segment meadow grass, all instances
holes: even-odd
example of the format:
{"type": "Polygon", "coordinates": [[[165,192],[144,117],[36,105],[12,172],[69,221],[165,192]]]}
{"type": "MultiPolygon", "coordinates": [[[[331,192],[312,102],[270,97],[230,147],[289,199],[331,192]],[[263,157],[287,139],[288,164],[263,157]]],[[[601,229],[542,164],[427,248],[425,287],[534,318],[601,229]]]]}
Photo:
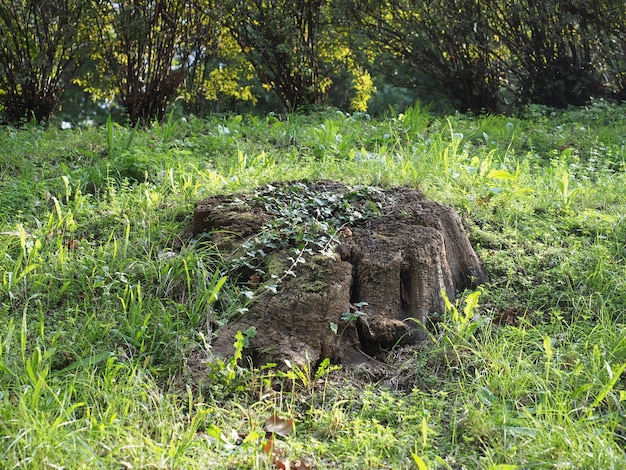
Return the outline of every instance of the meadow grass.
{"type": "Polygon", "coordinates": [[[310,115],[188,117],[137,130],[117,125],[61,131],[33,126],[0,129],[0,458],[3,468],[276,468],[303,459],[313,468],[480,468],[505,470],[519,468],[624,468],[626,435],[626,328],[626,107],[600,101],[564,112],[533,105],[518,116],[433,116],[420,104],[382,119],[331,110],[310,115]],[[324,178],[351,184],[402,185],[421,188],[430,198],[453,206],[462,217],[473,245],[485,264],[491,281],[478,291],[447,300],[447,309],[423,346],[411,351],[389,352],[398,376],[371,383],[354,371],[292,367],[286,374],[267,368],[252,370],[235,356],[198,375],[197,363],[207,356],[214,328],[245,310],[246,298],[220,254],[201,238],[189,238],[193,202],[211,195],[241,191],[273,181],[324,178]],[[264,450],[266,421],[275,414],[294,419],[295,427],[269,454],[264,450]]]}

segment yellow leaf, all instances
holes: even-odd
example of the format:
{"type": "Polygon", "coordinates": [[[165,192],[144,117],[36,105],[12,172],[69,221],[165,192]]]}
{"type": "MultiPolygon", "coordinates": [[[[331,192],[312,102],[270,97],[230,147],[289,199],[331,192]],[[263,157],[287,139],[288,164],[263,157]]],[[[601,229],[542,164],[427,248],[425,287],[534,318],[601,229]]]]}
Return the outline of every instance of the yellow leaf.
{"type": "Polygon", "coordinates": [[[428,470],[428,468],[423,459],[415,453],[411,452],[411,455],[413,459],[419,470],[428,470]]]}
{"type": "Polygon", "coordinates": [[[501,179],[512,180],[516,179],[516,176],[505,170],[492,170],[488,173],[487,177],[489,178],[496,179],[501,179]]]}

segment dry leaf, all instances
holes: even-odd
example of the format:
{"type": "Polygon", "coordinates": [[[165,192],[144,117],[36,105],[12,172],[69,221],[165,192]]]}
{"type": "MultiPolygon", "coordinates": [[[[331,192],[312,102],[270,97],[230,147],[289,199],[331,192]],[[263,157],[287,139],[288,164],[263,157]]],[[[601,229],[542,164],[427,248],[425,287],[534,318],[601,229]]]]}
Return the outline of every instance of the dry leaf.
{"type": "Polygon", "coordinates": [[[352,230],[347,226],[343,226],[345,227],[340,228],[338,232],[342,236],[346,238],[352,237],[352,230]]]}
{"type": "Polygon", "coordinates": [[[67,247],[69,251],[74,251],[78,249],[79,248],[80,240],[81,239],[70,239],[67,243],[67,247]]]}
{"type": "Polygon", "coordinates": [[[273,468],[280,470],[311,470],[311,466],[305,461],[301,459],[293,462],[283,455],[288,454],[288,447],[286,443],[274,439],[275,434],[284,438],[293,431],[294,426],[294,422],[293,418],[284,419],[275,414],[266,421],[265,430],[267,434],[267,440],[263,446],[263,450],[271,459],[273,468]]]}
{"type": "Polygon", "coordinates": [[[270,455],[273,449],[273,435],[270,435],[263,448],[264,452],[268,455],[270,455]]]}
{"type": "Polygon", "coordinates": [[[289,458],[285,457],[285,454],[289,451],[285,443],[281,441],[274,441],[274,434],[271,434],[263,447],[264,452],[270,457],[273,468],[280,470],[311,470],[310,464],[304,460],[300,459],[292,462],[289,458]]]}
{"type": "Polygon", "coordinates": [[[311,467],[309,463],[303,460],[297,460],[299,461],[295,461],[292,467],[295,470],[311,470],[311,467]]]}
{"type": "Polygon", "coordinates": [[[286,437],[288,435],[293,431],[294,423],[293,418],[285,419],[280,417],[276,414],[275,414],[267,420],[265,427],[265,431],[269,433],[273,433],[278,435],[282,437],[286,437]]]}
{"type": "Polygon", "coordinates": [[[255,273],[251,275],[249,279],[249,284],[251,289],[256,289],[258,286],[261,279],[260,275],[256,273],[255,273]]]}

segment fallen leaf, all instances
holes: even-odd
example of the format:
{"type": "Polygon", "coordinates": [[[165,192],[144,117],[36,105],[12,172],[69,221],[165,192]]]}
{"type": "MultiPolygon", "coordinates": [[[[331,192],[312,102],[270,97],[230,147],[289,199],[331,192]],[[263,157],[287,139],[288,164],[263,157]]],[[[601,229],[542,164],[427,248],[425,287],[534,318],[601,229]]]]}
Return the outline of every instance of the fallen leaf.
{"type": "Polygon", "coordinates": [[[268,455],[270,455],[272,451],[273,447],[273,435],[270,435],[263,448],[263,451],[268,455]]]}
{"type": "Polygon", "coordinates": [[[292,468],[296,470],[311,470],[311,467],[309,463],[303,460],[297,460],[299,461],[295,461],[292,468]]]}
{"type": "Polygon", "coordinates": [[[528,311],[515,307],[509,307],[493,317],[496,324],[505,325],[519,326],[521,320],[527,316],[528,311]]]}
{"type": "Polygon", "coordinates": [[[288,435],[293,431],[294,423],[293,418],[286,419],[279,417],[276,413],[267,420],[265,427],[265,432],[276,434],[282,437],[286,437],[288,435]]]}
{"type": "Polygon", "coordinates": [[[345,227],[340,228],[338,232],[342,236],[346,238],[352,237],[352,230],[347,226],[343,226],[345,227]]]}
{"type": "Polygon", "coordinates": [[[79,249],[80,239],[70,239],[67,243],[67,247],[69,251],[73,251],[79,249]]]}
{"type": "Polygon", "coordinates": [[[271,460],[272,467],[279,470],[311,470],[310,464],[302,459],[297,460],[292,462],[289,458],[285,457],[288,452],[288,445],[282,441],[275,440],[275,435],[285,437],[293,431],[294,426],[294,422],[293,418],[284,419],[275,414],[266,421],[265,429],[267,436],[267,440],[263,446],[263,450],[271,460]]]}
{"type": "Polygon", "coordinates": [[[292,462],[292,461],[284,455],[288,452],[288,448],[284,442],[274,440],[274,435],[271,433],[263,448],[264,452],[270,457],[271,461],[272,467],[279,470],[311,470],[311,467],[309,463],[302,459],[297,460],[292,462]]]}
{"type": "Polygon", "coordinates": [[[251,289],[256,289],[258,286],[261,279],[260,275],[256,273],[255,273],[251,275],[249,279],[249,284],[251,289]]]}

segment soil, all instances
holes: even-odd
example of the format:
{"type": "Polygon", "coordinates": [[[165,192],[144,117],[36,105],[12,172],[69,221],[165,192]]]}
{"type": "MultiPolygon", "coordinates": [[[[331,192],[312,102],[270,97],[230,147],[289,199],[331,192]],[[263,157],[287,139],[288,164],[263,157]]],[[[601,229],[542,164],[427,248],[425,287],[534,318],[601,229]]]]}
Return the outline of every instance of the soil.
{"type": "MultiPolygon", "coordinates": [[[[297,182],[297,190],[316,201],[339,200],[329,217],[341,226],[329,228],[327,249],[318,248],[302,251],[303,263],[294,263],[294,241],[265,247],[256,272],[242,268],[237,275],[258,291],[248,308],[248,312],[220,328],[212,343],[212,353],[225,358],[234,354],[233,342],[236,333],[254,327],[255,333],[244,352],[256,365],[271,363],[316,366],[327,357],[334,363],[347,365],[368,364],[375,369],[378,363],[374,357],[397,346],[417,345],[426,338],[425,327],[444,312],[443,291],[452,299],[462,290],[476,287],[487,280],[486,271],[471,246],[458,215],[452,208],[429,200],[417,189],[401,187],[358,192],[337,182],[323,181],[312,183],[297,182]],[[378,209],[359,219],[352,218],[356,206],[359,215],[373,205],[378,209]],[[342,210],[352,211],[349,217],[338,213],[342,210]]],[[[284,216],[289,201],[280,204],[282,213],[258,196],[272,194],[271,188],[284,198],[293,183],[275,183],[252,193],[216,196],[196,203],[194,214],[194,235],[209,236],[217,248],[234,260],[244,244],[256,240],[267,240],[267,231],[276,230],[278,239],[285,230],[275,220],[284,216]]],[[[308,223],[299,213],[298,219],[304,232],[308,223]]],[[[279,198],[271,197],[273,205],[279,198]]]]}

